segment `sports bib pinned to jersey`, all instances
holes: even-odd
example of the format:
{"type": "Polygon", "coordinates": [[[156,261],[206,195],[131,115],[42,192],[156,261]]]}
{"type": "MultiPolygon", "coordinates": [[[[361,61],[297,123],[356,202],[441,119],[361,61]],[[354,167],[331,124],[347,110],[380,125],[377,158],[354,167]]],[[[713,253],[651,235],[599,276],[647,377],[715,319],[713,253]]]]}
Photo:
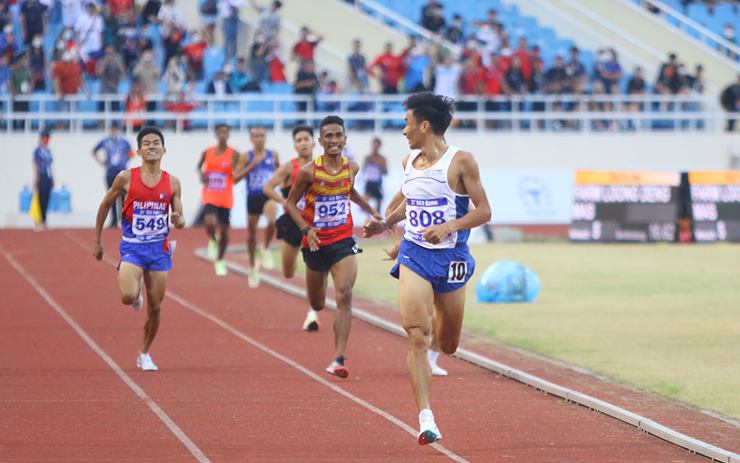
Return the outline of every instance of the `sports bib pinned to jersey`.
{"type": "Polygon", "coordinates": [[[141,241],[155,241],[165,239],[168,235],[169,231],[167,211],[152,209],[134,209],[133,214],[132,233],[141,241]]]}
{"type": "Polygon", "coordinates": [[[335,227],[346,224],[349,215],[350,207],[348,195],[335,195],[331,196],[317,196],[315,202],[315,212],[313,224],[314,228],[328,228],[335,227]]]}
{"type": "Polygon", "coordinates": [[[210,191],[226,191],[227,185],[227,177],[225,173],[221,172],[208,172],[207,175],[208,181],[205,188],[210,191]]]}

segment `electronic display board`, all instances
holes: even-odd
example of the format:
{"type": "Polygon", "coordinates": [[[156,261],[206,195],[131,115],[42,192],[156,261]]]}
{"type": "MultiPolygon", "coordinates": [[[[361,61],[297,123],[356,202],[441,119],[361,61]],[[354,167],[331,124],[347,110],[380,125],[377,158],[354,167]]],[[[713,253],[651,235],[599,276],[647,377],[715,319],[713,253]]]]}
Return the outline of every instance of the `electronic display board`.
{"type": "Polygon", "coordinates": [[[705,171],[689,172],[689,178],[694,240],[698,242],[706,242],[723,241],[740,242],[740,171],[705,171]]]}
{"type": "Polygon", "coordinates": [[[572,242],[675,242],[681,173],[677,172],[621,172],[577,171],[575,175],[572,208],[572,215],[569,237],[572,242]]]}

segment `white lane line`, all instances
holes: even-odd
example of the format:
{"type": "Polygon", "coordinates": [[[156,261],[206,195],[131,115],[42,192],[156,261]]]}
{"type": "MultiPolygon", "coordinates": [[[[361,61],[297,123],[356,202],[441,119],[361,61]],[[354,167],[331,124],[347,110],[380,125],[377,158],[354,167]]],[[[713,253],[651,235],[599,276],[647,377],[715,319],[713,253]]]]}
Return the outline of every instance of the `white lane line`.
{"type": "MultiPolygon", "coordinates": [[[[400,420],[347,391],[311,371],[294,361],[273,350],[248,336],[208,312],[201,309],[168,289],[166,296],[174,300],[184,307],[209,320],[255,347],[296,369],[323,385],[328,387],[359,405],[377,414],[396,425],[416,438],[418,434],[416,430],[400,420]]],[[[462,463],[469,463],[468,461],[437,443],[429,445],[455,462],[462,463]]],[[[67,232],[67,236],[81,246],[85,247],[83,243],[75,236],[67,232]]],[[[118,264],[108,259],[103,260],[115,266],[118,264]]]]}
{"type": "Polygon", "coordinates": [[[212,463],[202,452],[158,405],[127,375],[67,313],[27,271],[0,245],[0,251],[8,261],[31,285],[46,301],[77,333],[89,346],[94,352],[98,354],[109,367],[122,379],[124,383],[132,389],[186,447],[200,463],[212,463]]]}

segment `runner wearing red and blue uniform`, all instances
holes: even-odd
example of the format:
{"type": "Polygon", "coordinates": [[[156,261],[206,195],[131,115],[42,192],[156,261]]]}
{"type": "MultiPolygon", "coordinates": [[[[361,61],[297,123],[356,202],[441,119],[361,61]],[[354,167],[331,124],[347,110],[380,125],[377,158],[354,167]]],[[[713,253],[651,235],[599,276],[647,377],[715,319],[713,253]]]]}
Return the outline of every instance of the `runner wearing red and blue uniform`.
{"type": "Polygon", "coordinates": [[[161,158],[165,154],[164,137],[156,127],[144,127],[137,136],[138,149],[137,153],[142,159],[142,166],[119,173],[100,205],[97,215],[93,254],[98,261],[102,260],[104,251],[101,242],[102,229],[110,208],[121,195],[126,194],[121,221],[123,237],[119,248],[121,254],[118,279],[121,301],[137,310],[143,305],[142,281],[145,285],[147,294],[147,318],[144,328],[144,339],[137,358],[137,366],[146,371],[153,371],[158,369],[149,355],[149,349],[159,328],[161,305],[165,295],[167,273],[172,267],[171,255],[174,248],[168,242],[170,220],[175,228],[182,229],[185,224],[182,212],[180,181],[160,169],[161,158]]]}

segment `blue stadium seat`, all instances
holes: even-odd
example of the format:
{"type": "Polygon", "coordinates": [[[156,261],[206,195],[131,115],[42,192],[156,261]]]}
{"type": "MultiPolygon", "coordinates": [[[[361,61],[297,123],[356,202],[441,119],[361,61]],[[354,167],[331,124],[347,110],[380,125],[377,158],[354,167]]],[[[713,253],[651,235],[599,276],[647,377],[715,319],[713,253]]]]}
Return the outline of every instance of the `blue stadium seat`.
{"type": "Polygon", "coordinates": [[[208,82],[212,79],[216,72],[218,72],[222,70],[225,60],[224,48],[212,46],[207,48],[204,53],[204,80],[208,82]]]}
{"type": "Polygon", "coordinates": [[[688,5],[687,12],[687,16],[693,20],[705,26],[709,23],[710,17],[706,5],[702,3],[692,3],[688,5]]]}

